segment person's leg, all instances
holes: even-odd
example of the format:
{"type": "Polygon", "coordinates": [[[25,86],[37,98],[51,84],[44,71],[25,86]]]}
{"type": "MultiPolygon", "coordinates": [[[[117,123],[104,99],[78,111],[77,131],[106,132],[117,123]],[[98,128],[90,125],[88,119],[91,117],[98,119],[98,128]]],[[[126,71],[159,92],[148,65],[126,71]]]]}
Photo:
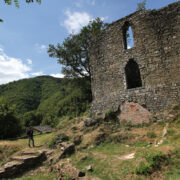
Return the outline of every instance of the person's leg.
{"type": "Polygon", "coordinates": [[[29,136],[28,139],[28,146],[31,147],[30,144],[30,142],[31,138],[29,136]]]}
{"type": "Polygon", "coordinates": [[[32,137],[31,141],[32,139],[32,145],[34,148],[34,138],[32,137]]]}

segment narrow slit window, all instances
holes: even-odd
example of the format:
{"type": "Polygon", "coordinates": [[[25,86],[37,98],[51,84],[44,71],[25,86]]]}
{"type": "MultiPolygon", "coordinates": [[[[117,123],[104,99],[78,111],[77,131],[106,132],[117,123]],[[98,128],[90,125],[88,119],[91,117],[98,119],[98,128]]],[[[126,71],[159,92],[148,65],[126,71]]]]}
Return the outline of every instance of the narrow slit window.
{"type": "Polygon", "coordinates": [[[130,22],[125,22],[123,30],[124,44],[125,49],[132,49],[130,48],[134,47],[134,41],[132,28],[130,24],[128,23],[130,22]]]}
{"type": "Polygon", "coordinates": [[[142,87],[142,84],[140,72],[138,64],[132,59],[130,59],[126,65],[125,69],[126,81],[127,85],[127,89],[137,88],[138,87],[142,87]]]}
{"type": "Polygon", "coordinates": [[[127,36],[127,49],[132,49],[130,48],[134,47],[134,41],[133,34],[131,26],[128,27],[126,38],[127,36]]]}

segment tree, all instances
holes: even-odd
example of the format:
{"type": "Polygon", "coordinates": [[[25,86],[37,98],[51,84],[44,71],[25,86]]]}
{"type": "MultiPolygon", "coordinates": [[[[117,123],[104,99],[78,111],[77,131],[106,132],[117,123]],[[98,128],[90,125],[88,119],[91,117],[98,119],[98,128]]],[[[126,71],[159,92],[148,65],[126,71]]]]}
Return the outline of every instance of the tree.
{"type": "Polygon", "coordinates": [[[0,103],[0,139],[4,139],[18,137],[16,136],[20,135],[21,130],[21,126],[20,122],[17,118],[14,113],[14,108],[9,106],[10,105],[0,103]]]}
{"type": "Polygon", "coordinates": [[[89,66],[90,54],[90,50],[91,42],[92,38],[96,37],[102,30],[106,28],[107,24],[106,24],[99,18],[94,19],[96,20],[90,21],[88,25],[82,28],[79,34],[72,34],[67,37],[63,42],[61,46],[58,42],[57,46],[55,46],[51,44],[49,46],[48,52],[50,57],[57,58],[59,63],[63,65],[62,72],[66,77],[72,78],[81,77],[85,77],[89,79],[90,81],[90,75],[91,75],[89,66]]]}
{"type": "Polygon", "coordinates": [[[138,12],[140,10],[146,10],[146,6],[147,0],[144,0],[136,5],[138,6],[137,8],[138,12]]]}
{"type": "MultiPolygon", "coordinates": [[[[4,0],[5,3],[9,5],[13,4],[12,3],[12,0],[4,0]]],[[[14,3],[16,7],[19,7],[19,1],[17,0],[13,0],[14,3]]],[[[26,0],[26,3],[30,3],[34,2],[34,0],[26,0]]],[[[36,2],[40,4],[41,2],[41,0],[36,0],[36,2]]]]}

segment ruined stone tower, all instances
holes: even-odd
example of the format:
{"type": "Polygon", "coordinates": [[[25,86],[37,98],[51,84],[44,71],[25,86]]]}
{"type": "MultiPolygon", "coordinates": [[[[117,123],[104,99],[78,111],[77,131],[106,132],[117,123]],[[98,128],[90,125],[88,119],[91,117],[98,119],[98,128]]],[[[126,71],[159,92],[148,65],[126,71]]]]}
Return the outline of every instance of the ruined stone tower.
{"type": "Polygon", "coordinates": [[[90,63],[92,78],[92,88],[93,100],[91,110],[94,115],[105,112],[107,110],[116,111],[125,101],[138,103],[152,112],[156,112],[174,104],[180,102],[180,20],[180,1],[158,10],[138,11],[110,24],[107,29],[102,32],[97,38],[93,40],[92,45],[90,63]],[[129,26],[132,28],[134,43],[134,47],[129,49],[127,46],[127,41],[126,32],[129,26]]]}

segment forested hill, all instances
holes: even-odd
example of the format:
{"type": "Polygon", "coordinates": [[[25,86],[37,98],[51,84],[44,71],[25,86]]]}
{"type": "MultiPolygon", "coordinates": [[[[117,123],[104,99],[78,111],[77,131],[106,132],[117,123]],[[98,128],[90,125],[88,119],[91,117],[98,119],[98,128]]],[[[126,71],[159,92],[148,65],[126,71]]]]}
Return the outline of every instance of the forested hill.
{"type": "Polygon", "coordinates": [[[41,76],[33,78],[20,80],[3,85],[0,85],[0,103],[5,103],[11,106],[15,106],[15,113],[23,119],[31,116],[30,120],[31,119],[36,119],[34,116],[40,115],[41,117],[37,124],[38,124],[44,120],[46,125],[52,123],[49,121],[53,121],[59,117],[66,115],[75,116],[73,115],[78,115],[86,110],[91,100],[90,84],[86,79],[72,80],[56,78],[49,76],[41,76]]]}
{"type": "Polygon", "coordinates": [[[15,104],[16,106],[16,111],[21,114],[22,114],[29,111],[35,110],[46,100],[58,92],[62,92],[63,84],[62,79],[56,78],[49,76],[42,76],[40,77],[33,78],[27,79],[25,79],[13,82],[3,85],[0,86],[0,100],[2,100],[8,103],[9,104],[15,104]]]}

